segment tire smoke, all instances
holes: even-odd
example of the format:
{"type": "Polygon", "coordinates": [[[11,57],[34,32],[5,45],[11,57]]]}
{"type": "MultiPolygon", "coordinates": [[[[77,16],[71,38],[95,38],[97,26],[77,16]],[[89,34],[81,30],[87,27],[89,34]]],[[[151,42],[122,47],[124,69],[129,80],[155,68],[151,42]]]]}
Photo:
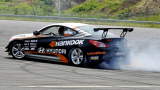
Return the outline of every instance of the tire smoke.
{"type": "Polygon", "coordinates": [[[152,43],[148,41],[142,41],[144,42],[140,41],[142,42],[132,42],[132,43],[129,47],[129,52],[128,50],[127,54],[129,58],[126,60],[119,59],[115,60],[113,60],[113,62],[111,64],[105,61],[100,64],[99,66],[104,69],[115,69],[128,70],[132,70],[147,71],[160,72],[160,42],[152,42],[152,43]]]}
{"type": "Polygon", "coordinates": [[[160,71],[160,44],[157,40],[157,43],[156,41],[146,40],[148,41],[143,41],[142,43],[142,41],[138,43],[132,43],[132,45],[130,47],[130,52],[129,59],[127,60],[129,63],[127,65],[119,64],[120,69],[136,70],[151,71],[156,71],[156,72],[160,71]]]}

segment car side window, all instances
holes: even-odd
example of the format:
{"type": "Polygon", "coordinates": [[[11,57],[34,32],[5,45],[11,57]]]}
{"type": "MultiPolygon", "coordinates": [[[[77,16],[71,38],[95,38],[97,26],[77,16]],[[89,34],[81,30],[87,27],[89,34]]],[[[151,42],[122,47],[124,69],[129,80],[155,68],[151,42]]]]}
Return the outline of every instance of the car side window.
{"type": "Polygon", "coordinates": [[[45,29],[41,34],[48,35],[59,35],[58,31],[60,27],[58,26],[55,26],[46,28],[45,29]]]}
{"type": "Polygon", "coordinates": [[[77,34],[78,32],[70,28],[62,26],[50,26],[52,27],[47,27],[42,30],[41,34],[45,35],[56,36],[64,37],[73,36],[77,34]]]}

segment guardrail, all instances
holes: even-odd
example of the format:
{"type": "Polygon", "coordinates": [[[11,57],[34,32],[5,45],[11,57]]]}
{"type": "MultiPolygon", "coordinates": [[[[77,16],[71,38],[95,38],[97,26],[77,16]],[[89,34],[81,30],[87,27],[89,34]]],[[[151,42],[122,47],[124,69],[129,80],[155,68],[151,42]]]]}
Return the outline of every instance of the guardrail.
{"type": "Polygon", "coordinates": [[[143,21],[129,20],[123,20],[111,19],[97,18],[86,18],[74,17],[70,17],[56,16],[42,16],[28,15],[0,15],[0,16],[11,17],[17,17],[32,18],[36,18],[43,19],[41,18],[46,19],[53,19],[68,20],[80,20],[93,21],[108,22],[124,22],[133,23],[137,23],[152,24],[160,24],[160,22],[148,21],[143,21]]]}

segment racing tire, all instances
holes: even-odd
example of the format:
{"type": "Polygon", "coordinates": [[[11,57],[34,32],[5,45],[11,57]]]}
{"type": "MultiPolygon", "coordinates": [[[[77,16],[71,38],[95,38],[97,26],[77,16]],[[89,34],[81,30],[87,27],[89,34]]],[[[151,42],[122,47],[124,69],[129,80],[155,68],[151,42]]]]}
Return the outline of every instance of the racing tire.
{"type": "Polygon", "coordinates": [[[17,41],[13,42],[10,46],[10,50],[9,51],[13,58],[18,59],[23,59],[25,56],[24,51],[24,47],[22,43],[17,41]]]}
{"type": "Polygon", "coordinates": [[[68,55],[69,59],[69,64],[77,66],[81,66],[84,65],[85,59],[85,55],[82,49],[80,48],[72,48],[69,52],[69,57],[68,55]]]}

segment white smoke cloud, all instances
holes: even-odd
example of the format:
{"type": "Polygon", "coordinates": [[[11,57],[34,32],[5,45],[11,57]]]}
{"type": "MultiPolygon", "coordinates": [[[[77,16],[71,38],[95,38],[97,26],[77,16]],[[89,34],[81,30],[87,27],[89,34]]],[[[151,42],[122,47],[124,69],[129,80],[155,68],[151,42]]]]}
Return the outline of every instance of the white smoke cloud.
{"type": "Polygon", "coordinates": [[[132,43],[132,46],[130,48],[130,58],[126,61],[130,62],[126,65],[120,64],[120,69],[138,70],[151,71],[160,71],[160,43],[158,42],[154,42],[150,40],[147,40],[147,41],[136,43],[132,43]]]}
{"type": "Polygon", "coordinates": [[[111,65],[110,65],[105,61],[100,64],[99,66],[102,68],[110,69],[114,69],[131,70],[136,70],[147,71],[160,72],[160,42],[155,42],[148,40],[147,41],[133,42],[132,43],[129,47],[129,49],[130,49],[128,53],[127,53],[129,57],[127,60],[118,60],[114,62],[113,61],[111,65]]]}
{"type": "Polygon", "coordinates": [[[147,28],[133,28],[136,29],[132,32],[127,34],[129,35],[126,37],[128,41],[129,50],[130,49],[127,54],[130,57],[126,60],[120,60],[113,62],[115,64],[110,65],[105,61],[100,64],[99,66],[102,68],[120,69],[127,70],[136,70],[147,71],[160,72],[160,33],[159,29],[147,28]]]}

